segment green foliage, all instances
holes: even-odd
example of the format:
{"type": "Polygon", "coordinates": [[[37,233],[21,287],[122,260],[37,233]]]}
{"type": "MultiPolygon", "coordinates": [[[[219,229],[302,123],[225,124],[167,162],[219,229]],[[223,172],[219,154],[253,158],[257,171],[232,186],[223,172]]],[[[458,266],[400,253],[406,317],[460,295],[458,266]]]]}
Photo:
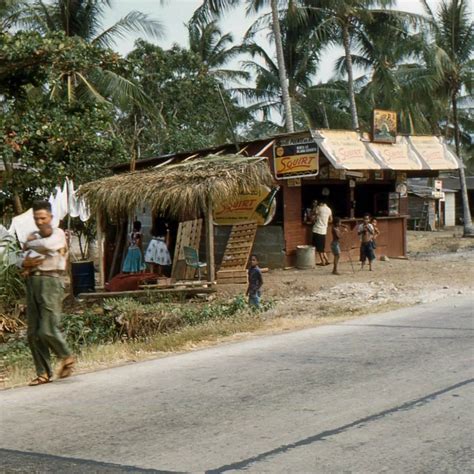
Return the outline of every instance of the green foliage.
{"type": "MultiPolygon", "coordinates": [[[[154,156],[158,154],[203,148],[230,141],[231,135],[218,91],[218,81],[203,70],[203,64],[199,56],[185,49],[175,46],[166,51],[159,47],[141,40],[136,43],[136,47],[127,57],[130,66],[129,77],[134,79],[149,98],[149,105],[145,108],[130,104],[119,124],[120,133],[127,131],[130,148],[134,148],[134,140],[140,143],[141,157],[154,156]]],[[[234,101],[227,92],[223,91],[225,101],[236,126],[243,124],[249,119],[249,114],[234,101]]]]}
{"type": "Polygon", "coordinates": [[[62,323],[63,329],[67,337],[67,341],[74,352],[80,352],[81,348],[92,345],[99,344],[108,344],[114,342],[118,337],[117,327],[113,316],[109,314],[96,313],[89,311],[79,314],[67,314],[62,317],[62,323]]]}
{"type": "Polygon", "coordinates": [[[28,365],[32,364],[31,353],[27,342],[25,337],[25,339],[19,339],[11,340],[6,343],[0,343],[0,360],[2,360],[6,367],[18,365],[28,365]]]}
{"type": "Polygon", "coordinates": [[[107,106],[99,104],[76,103],[72,104],[52,102],[43,97],[37,100],[31,100],[23,110],[16,108],[9,108],[7,113],[0,117],[0,133],[10,139],[0,145],[0,152],[5,160],[22,168],[15,172],[6,174],[4,181],[6,192],[0,196],[0,208],[10,204],[14,193],[18,193],[24,202],[28,203],[38,195],[48,195],[67,175],[78,185],[105,175],[109,172],[108,166],[114,162],[124,160],[124,150],[122,140],[113,134],[111,128],[112,118],[111,111],[107,106]]]}
{"type": "Polygon", "coordinates": [[[15,306],[25,295],[25,287],[24,280],[21,276],[19,270],[15,264],[19,249],[15,241],[8,235],[4,235],[0,240],[0,313],[9,313],[15,306]]]}

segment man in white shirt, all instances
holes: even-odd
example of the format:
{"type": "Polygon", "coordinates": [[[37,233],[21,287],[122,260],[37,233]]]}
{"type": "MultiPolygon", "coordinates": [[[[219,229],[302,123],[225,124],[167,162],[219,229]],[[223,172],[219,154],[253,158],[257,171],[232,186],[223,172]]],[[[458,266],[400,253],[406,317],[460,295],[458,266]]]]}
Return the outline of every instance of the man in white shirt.
{"type": "MultiPolygon", "coordinates": [[[[58,327],[61,315],[62,303],[64,291],[61,279],[66,268],[66,257],[65,252],[57,252],[61,249],[68,248],[64,232],[56,227],[48,238],[36,238],[27,242],[27,248],[41,254],[40,258],[31,257],[27,255],[21,262],[21,266],[29,271],[26,282],[27,294],[28,341],[38,376],[29,383],[33,386],[51,382],[53,374],[50,362],[50,350],[61,360],[58,374],[60,378],[68,377],[72,372],[75,360],[58,327]]],[[[33,205],[33,214],[36,225],[40,230],[46,226],[50,226],[52,221],[51,204],[46,201],[36,201],[33,205]]]]}
{"type": "Polygon", "coordinates": [[[328,224],[332,222],[332,212],[325,202],[320,201],[315,210],[313,216],[314,222],[312,230],[312,242],[315,247],[321,261],[318,265],[324,266],[329,265],[329,261],[325,251],[326,237],[328,226],[328,224]]]}

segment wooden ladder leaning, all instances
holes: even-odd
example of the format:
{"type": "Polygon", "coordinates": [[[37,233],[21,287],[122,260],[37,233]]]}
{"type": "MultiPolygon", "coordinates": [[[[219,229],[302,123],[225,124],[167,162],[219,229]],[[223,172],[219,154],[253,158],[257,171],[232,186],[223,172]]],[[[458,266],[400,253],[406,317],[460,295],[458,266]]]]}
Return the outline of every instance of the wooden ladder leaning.
{"type": "Polygon", "coordinates": [[[256,235],[257,229],[257,222],[247,222],[245,223],[233,225],[226,247],[221,265],[217,275],[217,279],[218,283],[239,283],[243,284],[247,283],[247,265],[250,254],[252,250],[256,235]]]}

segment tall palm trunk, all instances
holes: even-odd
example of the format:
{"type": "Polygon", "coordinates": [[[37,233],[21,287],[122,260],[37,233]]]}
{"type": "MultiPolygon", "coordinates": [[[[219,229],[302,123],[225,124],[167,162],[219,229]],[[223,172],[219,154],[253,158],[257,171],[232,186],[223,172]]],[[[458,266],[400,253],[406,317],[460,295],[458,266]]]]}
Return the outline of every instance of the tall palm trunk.
{"type": "Polygon", "coordinates": [[[274,32],[278,66],[280,83],[282,91],[282,99],[285,115],[285,124],[287,132],[294,132],[294,125],[289,92],[289,83],[285,66],[283,48],[278,8],[277,0],[271,0],[272,18],[273,32],[274,32]]]}
{"type": "Polygon", "coordinates": [[[348,89],[352,122],[352,128],[355,130],[359,130],[359,123],[356,103],[354,87],[353,68],[350,47],[349,25],[345,23],[342,30],[343,36],[343,44],[345,52],[346,66],[348,77],[348,89]]]}
{"type": "Polygon", "coordinates": [[[461,191],[461,195],[463,207],[463,228],[464,226],[463,235],[465,237],[474,237],[474,229],[472,225],[472,219],[469,206],[469,202],[466,183],[465,173],[463,165],[463,160],[460,151],[460,134],[457,109],[457,94],[454,90],[451,97],[453,116],[454,134],[456,154],[461,163],[459,170],[459,176],[461,191]]]}

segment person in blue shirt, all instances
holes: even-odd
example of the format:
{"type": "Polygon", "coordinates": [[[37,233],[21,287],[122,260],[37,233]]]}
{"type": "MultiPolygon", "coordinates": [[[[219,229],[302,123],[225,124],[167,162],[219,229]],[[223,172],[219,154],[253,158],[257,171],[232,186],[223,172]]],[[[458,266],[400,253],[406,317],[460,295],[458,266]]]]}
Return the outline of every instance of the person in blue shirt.
{"type": "Polygon", "coordinates": [[[263,287],[263,282],[261,270],[258,266],[258,258],[254,253],[250,258],[250,267],[248,273],[248,287],[246,293],[249,299],[248,300],[249,306],[258,309],[260,304],[261,290],[262,285],[263,287]]]}

